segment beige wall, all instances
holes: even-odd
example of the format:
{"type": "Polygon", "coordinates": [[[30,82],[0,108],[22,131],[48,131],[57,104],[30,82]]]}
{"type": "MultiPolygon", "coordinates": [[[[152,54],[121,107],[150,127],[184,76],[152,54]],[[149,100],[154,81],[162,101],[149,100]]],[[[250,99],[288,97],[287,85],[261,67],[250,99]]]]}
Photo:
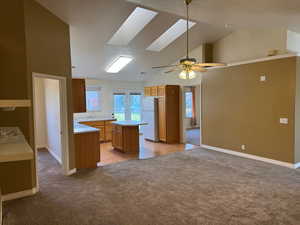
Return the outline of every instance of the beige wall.
{"type": "Polygon", "coordinates": [[[286,162],[294,163],[295,159],[294,152],[295,92],[296,57],[292,57],[274,60],[211,70],[203,76],[202,87],[202,143],[206,145],[237,151],[286,162]],[[279,123],[280,117],[289,118],[289,125],[284,125],[279,123]],[[260,82],[260,75],[267,75],[267,82],[260,82]],[[241,151],[241,145],[246,145],[246,151],[241,151]]]}
{"type": "MultiPolygon", "coordinates": [[[[74,168],[73,135],[73,118],[71,96],[71,66],[70,47],[69,26],[41,6],[33,0],[11,0],[2,2],[0,11],[1,39],[0,46],[2,50],[0,64],[0,98],[10,98],[14,99],[27,98],[32,99],[32,72],[43,73],[67,77],[68,81],[68,110],[70,157],[70,167],[74,168]]],[[[22,162],[3,164],[0,165],[0,174],[1,186],[4,185],[4,194],[26,190],[36,186],[35,177],[35,160],[22,162]]],[[[32,147],[34,147],[33,122],[33,108],[28,109],[18,109],[14,112],[0,112],[0,126],[19,126],[32,147]]]]}
{"type": "Polygon", "coordinates": [[[295,163],[299,163],[300,161],[300,57],[297,57],[297,62],[296,81],[296,94],[295,103],[296,101],[295,108],[295,163]]]}
{"type": "Polygon", "coordinates": [[[223,38],[214,43],[214,61],[227,63],[244,61],[249,60],[266,57],[269,50],[273,50],[275,49],[279,50],[280,54],[286,53],[287,49],[287,29],[251,29],[249,30],[238,30],[223,38]]]}

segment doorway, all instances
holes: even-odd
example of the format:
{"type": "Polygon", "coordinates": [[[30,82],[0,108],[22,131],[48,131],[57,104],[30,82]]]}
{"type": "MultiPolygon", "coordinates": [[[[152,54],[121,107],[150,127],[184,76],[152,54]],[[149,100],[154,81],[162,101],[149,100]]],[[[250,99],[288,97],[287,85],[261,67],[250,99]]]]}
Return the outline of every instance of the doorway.
{"type": "MultiPolygon", "coordinates": [[[[69,175],[69,165],[68,142],[67,106],[66,91],[66,79],[63,77],[39,74],[33,74],[33,85],[34,129],[36,156],[36,162],[37,164],[39,155],[47,154],[56,160],[57,164],[61,167],[61,171],[66,175],[69,175]]],[[[40,163],[44,160],[40,160],[39,166],[44,166],[40,163]]],[[[37,169],[37,176],[38,174],[38,167],[37,169]]]]}
{"type": "Polygon", "coordinates": [[[185,139],[186,143],[195,145],[200,146],[201,133],[200,128],[200,95],[200,85],[196,85],[198,86],[187,86],[183,87],[184,109],[184,127],[185,139]]]}

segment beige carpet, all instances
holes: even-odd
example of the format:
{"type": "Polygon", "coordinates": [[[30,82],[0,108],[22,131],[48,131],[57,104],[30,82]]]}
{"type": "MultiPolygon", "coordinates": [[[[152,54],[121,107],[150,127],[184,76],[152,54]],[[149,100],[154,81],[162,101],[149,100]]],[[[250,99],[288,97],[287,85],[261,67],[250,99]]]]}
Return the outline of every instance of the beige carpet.
{"type": "Polygon", "coordinates": [[[73,177],[65,177],[61,175],[57,164],[47,152],[40,153],[40,186],[41,192],[35,196],[5,203],[4,208],[4,225],[300,225],[300,175],[299,171],[219,153],[199,149],[181,153],[176,153],[147,160],[134,160],[107,166],[95,170],[83,171],[73,177]]]}

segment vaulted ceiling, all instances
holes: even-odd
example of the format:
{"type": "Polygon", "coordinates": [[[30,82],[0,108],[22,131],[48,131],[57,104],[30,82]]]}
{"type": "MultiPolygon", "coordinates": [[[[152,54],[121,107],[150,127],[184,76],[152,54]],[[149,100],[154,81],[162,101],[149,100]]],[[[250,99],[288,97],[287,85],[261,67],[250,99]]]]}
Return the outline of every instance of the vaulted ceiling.
{"type": "MultiPolygon", "coordinates": [[[[141,0],[139,6],[143,7],[144,3],[154,8],[159,14],[126,46],[115,46],[106,44],[123,23],[138,5],[134,3],[123,0],[91,0],[87,1],[79,0],[36,0],[41,4],[70,25],[72,58],[72,64],[76,67],[73,71],[73,77],[85,77],[103,79],[109,79],[133,81],[140,81],[147,78],[146,76],[153,73],[152,66],[163,65],[172,63],[177,60],[185,54],[185,36],[183,35],[174,41],[171,45],[159,52],[147,51],[146,48],[155,40],[176,22],[183,17],[175,14],[184,4],[181,0],[176,3],[177,8],[168,8],[167,0],[161,1],[145,1],[141,0]],[[104,71],[112,61],[120,55],[129,55],[133,56],[134,60],[118,74],[109,74],[104,71]],[[146,75],[141,75],[141,72],[146,72],[146,75]],[[161,11],[164,10],[169,12],[161,11]]],[[[224,25],[214,25],[206,23],[201,20],[195,19],[196,25],[190,29],[191,50],[203,43],[215,41],[231,32],[231,29],[225,28],[224,25]]],[[[168,2],[171,5],[172,0],[168,2]]]]}
{"type": "MultiPolygon", "coordinates": [[[[191,16],[193,19],[211,24],[221,25],[230,24],[234,29],[247,28],[254,28],[283,27],[298,31],[300,31],[300,0],[222,0],[193,0],[191,7],[191,16]]],[[[185,15],[185,10],[182,6],[183,0],[127,0],[127,1],[165,11],[174,13],[178,15],[185,15]]]]}

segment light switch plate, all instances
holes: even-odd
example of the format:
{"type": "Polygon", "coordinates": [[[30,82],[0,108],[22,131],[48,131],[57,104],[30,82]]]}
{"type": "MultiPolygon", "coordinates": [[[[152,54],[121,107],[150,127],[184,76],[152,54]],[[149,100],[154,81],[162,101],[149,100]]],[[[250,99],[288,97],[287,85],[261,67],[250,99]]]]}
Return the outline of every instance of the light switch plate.
{"type": "Polygon", "coordinates": [[[260,76],[260,80],[261,82],[265,82],[266,81],[266,77],[267,76],[264,75],[260,76]]]}
{"type": "Polygon", "coordinates": [[[280,123],[283,124],[288,124],[288,118],[280,118],[280,123]]]}

